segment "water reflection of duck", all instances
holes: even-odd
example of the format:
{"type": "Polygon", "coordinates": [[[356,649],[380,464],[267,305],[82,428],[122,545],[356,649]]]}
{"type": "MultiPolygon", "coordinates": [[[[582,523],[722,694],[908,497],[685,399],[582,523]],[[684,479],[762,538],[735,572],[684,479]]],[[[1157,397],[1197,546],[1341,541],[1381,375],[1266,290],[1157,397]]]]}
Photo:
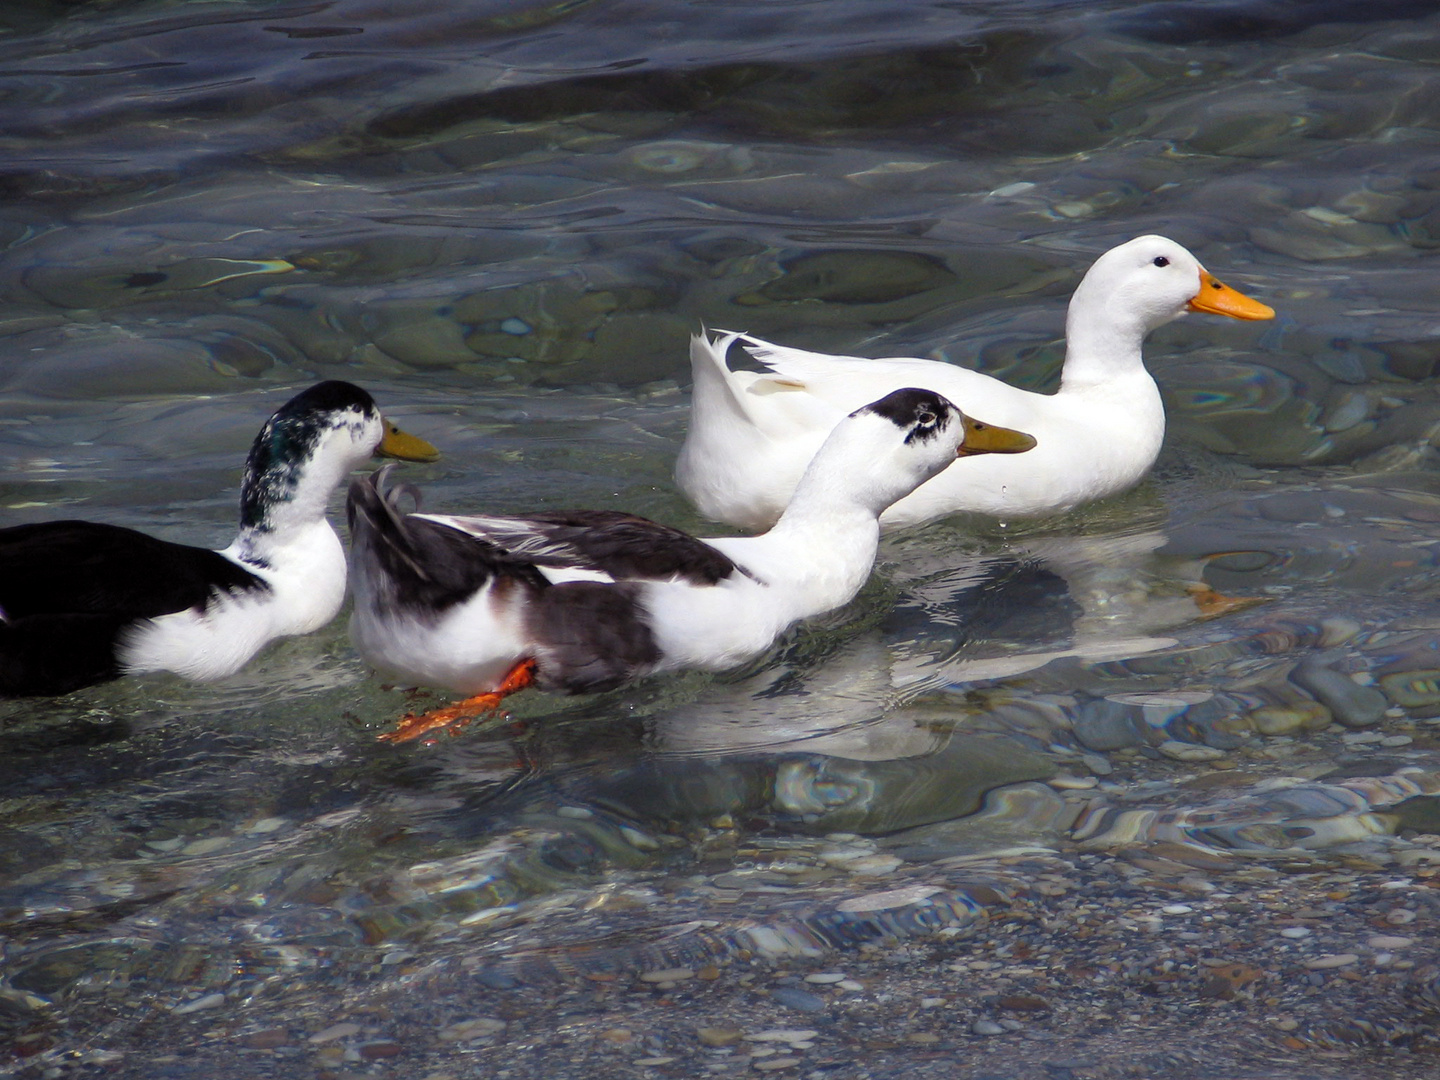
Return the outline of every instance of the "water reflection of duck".
{"type": "Polygon", "coordinates": [[[662,752],[707,755],[804,753],[834,756],[854,760],[890,760],[932,753],[943,744],[946,736],[916,723],[899,708],[904,699],[892,681],[893,654],[877,632],[871,631],[845,643],[816,662],[793,660],[769,666],[738,681],[715,684],[694,700],[679,702],[651,720],[653,744],[662,752]]]}
{"type": "Polygon", "coordinates": [[[744,528],[765,528],[778,517],[811,457],[837,420],[854,408],[900,386],[922,385],[963,403],[985,419],[1032,433],[1038,445],[1030,454],[949,469],[894,504],[881,518],[886,527],[914,524],[961,511],[1009,517],[1053,513],[1130,488],[1149,471],[1161,447],[1166,419],[1158,387],[1143,365],[1142,342],[1150,331],[1193,309],[1243,319],[1272,319],[1274,310],[1220,283],[1185,248],[1161,236],[1143,236],[1108,251],[1095,262],[1074,293],[1067,318],[1067,352],[1059,391],[1048,395],[1020,389],[978,372],[929,359],[873,359],[825,355],[772,344],[741,333],[693,340],[691,351],[694,386],[690,428],[675,469],[680,486],[706,516],[744,528]],[[726,359],[730,345],[741,340],[769,372],[731,371],[726,359]]]}
{"type": "Polygon", "coordinates": [[[370,663],[420,683],[437,684],[473,696],[457,705],[405,720],[383,739],[402,741],[463,722],[527,685],[578,692],[610,688],[648,673],[681,669],[723,670],[761,653],[792,623],[846,604],[863,585],[874,562],[882,510],[963,455],[1026,450],[1035,443],[1028,435],[967,420],[947,399],[929,390],[899,389],[843,418],[816,454],[779,521],[764,536],[701,539],[632,515],[607,511],[545,513],[523,517],[455,517],[399,512],[404,486],[384,487],[383,473],[351,485],[349,511],[352,531],[355,605],[350,631],[359,651],[370,663]]]}
{"type": "Polygon", "coordinates": [[[167,670],[195,679],[214,679],[236,672],[263,646],[277,637],[310,632],[331,621],[343,602],[346,573],[343,545],[326,518],[327,499],[341,478],[373,454],[423,461],[437,457],[434,447],[385,421],[369,394],[352,384],[331,380],[308,388],[281,407],[262,428],[249,453],[241,486],[241,528],[231,546],[219,551],[168,542],[122,527],[87,521],[42,522],[0,530],[0,695],[57,694],[128,673],[167,670]]]}
{"type": "Polygon", "coordinates": [[[895,684],[917,691],[925,687],[1007,678],[1071,656],[1089,662],[1142,655],[1176,645],[1172,632],[1182,625],[1252,606],[1258,599],[1227,597],[1200,583],[1207,559],[1161,556],[1168,534],[1161,529],[1120,530],[1074,535],[1028,535],[1008,546],[1005,558],[977,558],[955,553],[956,534],[938,526],[902,544],[905,602],[895,612],[919,620],[913,647],[894,661],[895,684]],[[1016,588],[1016,568],[1036,578],[1031,591],[1016,588]]]}

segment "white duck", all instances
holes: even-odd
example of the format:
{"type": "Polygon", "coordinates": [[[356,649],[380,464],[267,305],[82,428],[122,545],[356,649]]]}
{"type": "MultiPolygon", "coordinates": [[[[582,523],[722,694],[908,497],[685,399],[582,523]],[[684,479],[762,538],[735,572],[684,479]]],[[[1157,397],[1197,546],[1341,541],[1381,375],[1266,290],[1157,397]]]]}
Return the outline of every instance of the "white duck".
{"type": "Polygon", "coordinates": [[[693,396],[690,427],[675,469],[679,485],[706,517],[752,530],[766,527],[779,516],[811,458],[837,420],[861,404],[902,386],[922,386],[962,402],[988,421],[1024,430],[1035,437],[1036,449],[1020,457],[995,456],[948,469],[890,507],[881,520],[886,527],[915,524],[957,512],[974,512],[1006,518],[1054,513],[1128,489],[1145,476],[1161,449],[1166,419],[1157,385],[1143,365],[1142,344],[1148,332],[1193,310],[1246,319],[1272,319],[1274,310],[1220,283],[1182,246],[1160,236],[1142,236],[1108,251],[1095,262],[1074,293],[1067,316],[1067,352],[1059,391],[1049,395],[1023,390],[973,370],[923,358],[866,359],[821,354],[775,345],[742,333],[692,339],[693,396]],[[739,339],[769,372],[731,371],[726,360],[730,346],[739,339]]]}
{"type": "Polygon", "coordinates": [[[951,402],[931,391],[902,388],[856,410],[835,425],[800,480],[780,520],[764,536],[701,539],[633,515],[610,511],[557,512],[514,517],[401,514],[404,485],[386,488],[383,473],[352,483],[348,507],[352,533],[353,641],[365,660],[415,683],[438,685],[472,696],[456,705],[405,719],[382,739],[399,742],[460,725],[525,686],[581,692],[611,688],[649,673],[680,669],[724,670],[758,655],[794,622],[837,608],[854,598],[876,559],[881,511],[963,455],[1024,451],[1034,444],[1028,435],[967,420],[951,402]]]}
{"type": "Polygon", "coordinates": [[[428,462],[439,456],[433,447],[384,420],[369,393],[349,383],[329,380],[301,392],[272,415],[257,436],[248,457],[241,486],[240,532],[222,552],[169,542],[115,525],[75,520],[27,524],[0,530],[0,696],[56,694],[127,674],[165,669],[193,679],[216,679],[235,672],[271,639],[314,631],[335,617],[344,599],[346,571],[344,548],[326,516],[328,498],[344,476],[374,454],[428,462]]]}

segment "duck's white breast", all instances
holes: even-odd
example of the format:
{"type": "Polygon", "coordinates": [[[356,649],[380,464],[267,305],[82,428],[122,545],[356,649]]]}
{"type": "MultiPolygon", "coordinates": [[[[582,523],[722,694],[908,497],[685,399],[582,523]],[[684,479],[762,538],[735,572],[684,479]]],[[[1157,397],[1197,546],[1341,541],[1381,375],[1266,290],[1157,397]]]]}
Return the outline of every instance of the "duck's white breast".
{"type": "Polygon", "coordinates": [[[524,590],[512,587],[499,596],[492,581],[467,600],[432,618],[419,618],[406,613],[381,615],[368,606],[358,602],[350,618],[350,636],[358,652],[371,665],[415,684],[443,686],[466,695],[492,691],[518,661],[531,653],[530,645],[525,639],[523,607],[524,590]]]}
{"type": "MultiPolygon", "coordinates": [[[[309,633],[328,623],[338,612],[344,600],[346,572],[343,548],[333,529],[324,521],[291,532],[284,542],[266,550],[266,565],[240,563],[270,586],[270,590],[218,594],[203,612],[189,609],[137,623],[123,637],[117,650],[119,664],[128,673],[163,670],[201,681],[220,679],[240,669],[264,646],[278,637],[309,633]]],[[[236,561],[238,543],[220,553],[236,561]]]]}

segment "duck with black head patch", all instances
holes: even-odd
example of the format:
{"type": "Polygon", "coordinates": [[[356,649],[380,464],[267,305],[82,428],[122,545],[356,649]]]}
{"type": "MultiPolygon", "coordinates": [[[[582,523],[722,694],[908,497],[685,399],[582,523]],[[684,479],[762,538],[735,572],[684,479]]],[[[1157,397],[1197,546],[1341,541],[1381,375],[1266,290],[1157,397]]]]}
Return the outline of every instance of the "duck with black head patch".
{"type": "Polygon", "coordinates": [[[439,457],[433,446],[387,422],[368,393],[345,381],[325,381],[293,397],[264,424],[249,452],[241,485],[239,534],[221,551],[167,542],[121,526],[74,520],[28,524],[0,530],[0,696],[57,694],[126,674],[164,670],[200,681],[231,675],[274,638],[315,631],[336,616],[345,595],[346,565],[343,546],[326,516],[328,497],[345,476],[374,454],[418,461],[439,457]]]}
{"type": "Polygon", "coordinates": [[[725,670],[757,656],[795,622],[843,606],[856,595],[874,566],[882,511],[962,456],[1026,451],[1036,443],[1026,434],[968,419],[949,400],[932,391],[903,388],[851,413],[837,424],[810,464],[778,522],[761,536],[701,539],[640,517],[613,511],[547,512],[518,517],[403,514],[399,506],[414,489],[386,483],[387,466],[372,477],[352,481],[347,509],[352,533],[352,640],[369,663],[417,684],[437,685],[471,696],[456,705],[404,719],[381,739],[399,742],[458,727],[525,686],[573,692],[602,691],[651,673],[682,669],[725,670]]]}

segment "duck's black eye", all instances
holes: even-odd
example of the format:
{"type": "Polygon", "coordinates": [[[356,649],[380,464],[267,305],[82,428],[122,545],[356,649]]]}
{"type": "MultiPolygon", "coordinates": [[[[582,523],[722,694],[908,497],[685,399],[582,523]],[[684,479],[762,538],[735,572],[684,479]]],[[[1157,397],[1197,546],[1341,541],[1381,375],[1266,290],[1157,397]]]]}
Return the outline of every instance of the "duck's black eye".
{"type": "Polygon", "coordinates": [[[937,421],[937,417],[935,413],[928,410],[922,410],[917,413],[916,419],[918,424],[926,427],[934,425],[937,421]]]}
{"type": "Polygon", "coordinates": [[[1156,256],[1153,260],[1153,265],[1157,267],[1165,267],[1169,265],[1169,259],[1164,256],[1156,256]]]}

